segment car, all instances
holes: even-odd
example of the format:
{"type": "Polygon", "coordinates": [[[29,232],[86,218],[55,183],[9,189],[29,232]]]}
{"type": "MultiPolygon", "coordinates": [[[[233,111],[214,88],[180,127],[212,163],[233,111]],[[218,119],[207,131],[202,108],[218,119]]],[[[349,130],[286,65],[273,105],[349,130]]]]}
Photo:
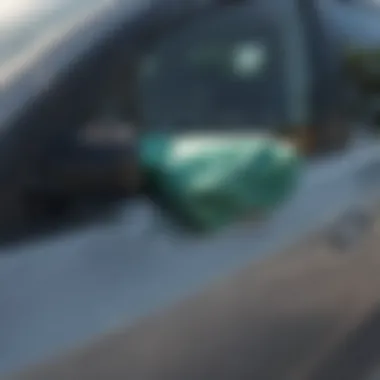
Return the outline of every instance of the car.
{"type": "MultiPolygon", "coordinates": [[[[119,323],[122,316],[135,321],[165,307],[169,301],[185,298],[217,275],[230,275],[249,260],[234,246],[243,238],[225,236],[210,248],[183,236],[174,238],[175,226],[165,223],[145,199],[144,208],[137,207],[144,196],[144,179],[139,168],[136,151],[139,136],[149,133],[231,132],[264,131],[291,142],[310,159],[323,159],[346,151],[359,123],[371,126],[373,115],[365,106],[364,99],[374,99],[349,66],[352,51],[363,48],[371,56],[380,43],[379,16],[375,8],[338,0],[299,1],[265,0],[108,0],[39,2],[28,8],[25,1],[18,11],[11,7],[0,17],[8,17],[7,30],[0,38],[0,200],[2,245],[0,271],[1,342],[6,342],[6,354],[0,358],[0,370],[4,373],[38,362],[54,351],[62,351],[119,323]],[[165,227],[166,235],[157,242],[156,235],[165,227]],[[72,228],[74,222],[81,224],[81,228],[72,228]],[[36,241],[30,242],[32,232],[36,241]]],[[[293,206],[299,211],[279,218],[264,242],[248,245],[254,252],[267,252],[264,248],[288,244],[291,237],[305,235],[336,209],[340,210],[358,197],[358,190],[345,175],[346,165],[340,161],[333,170],[322,168],[327,181],[308,182],[316,195],[312,203],[306,196],[293,206]]],[[[331,330],[322,323],[320,329],[311,327],[308,345],[316,337],[330,341],[331,330]]],[[[299,324],[294,319],[282,325],[283,331],[295,331],[299,324]]],[[[268,340],[268,359],[279,343],[268,340]]],[[[370,258],[367,267],[375,267],[376,261],[370,258]]],[[[370,190],[361,188],[361,194],[369,195],[370,190]]],[[[359,264],[354,259],[351,263],[353,270],[359,264]]],[[[344,316],[338,313],[337,327],[344,316]]],[[[296,288],[303,289],[301,279],[296,288]]]]}

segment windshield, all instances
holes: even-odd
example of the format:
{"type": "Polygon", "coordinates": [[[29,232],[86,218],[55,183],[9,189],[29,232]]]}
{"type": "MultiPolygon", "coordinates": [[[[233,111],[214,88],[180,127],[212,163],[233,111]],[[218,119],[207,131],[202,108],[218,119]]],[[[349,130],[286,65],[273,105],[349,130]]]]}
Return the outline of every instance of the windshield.
{"type": "Polygon", "coordinates": [[[200,19],[178,32],[173,33],[157,43],[142,59],[138,77],[139,83],[140,106],[144,124],[151,127],[163,129],[172,128],[215,128],[236,126],[243,128],[255,125],[274,126],[284,119],[285,110],[283,78],[283,61],[277,28],[260,20],[254,22],[255,16],[244,8],[237,9],[200,19]]]}
{"type": "Polygon", "coordinates": [[[46,39],[65,23],[76,17],[83,11],[90,10],[97,5],[107,0],[0,0],[0,68],[11,63],[15,59],[37,44],[41,41],[46,39]]]}

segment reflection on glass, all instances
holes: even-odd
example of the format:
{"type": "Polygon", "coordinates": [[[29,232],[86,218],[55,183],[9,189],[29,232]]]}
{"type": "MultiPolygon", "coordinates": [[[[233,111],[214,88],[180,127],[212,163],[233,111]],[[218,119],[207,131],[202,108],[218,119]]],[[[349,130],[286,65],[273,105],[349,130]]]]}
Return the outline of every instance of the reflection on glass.
{"type": "Polygon", "coordinates": [[[278,125],[284,114],[284,89],[282,85],[282,58],[278,44],[278,37],[274,29],[254,26],[251,18],[246,18],[248,26],[231,11],[229,19],[223,18],[201,22],[192,25],[157,42],[142,59],[138,77],[139,102],[143,123],[149,127],[167,130],[182,128],[201,129],[227,127],[245,128],[254,126],[265,127],[278,125]],[[226,24],[231,24],[231,17],[237,23],[234,30],[227,29],[226,24]]]}

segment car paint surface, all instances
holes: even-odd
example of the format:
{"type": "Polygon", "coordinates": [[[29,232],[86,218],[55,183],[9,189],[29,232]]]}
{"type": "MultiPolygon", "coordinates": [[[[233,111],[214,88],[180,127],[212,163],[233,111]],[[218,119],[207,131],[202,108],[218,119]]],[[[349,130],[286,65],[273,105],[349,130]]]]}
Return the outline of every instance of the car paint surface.
{"type": "Polygon", "coordinates": [[[23,246],[0,250],[0,373],[17,369],[73,347],[125,322],[132,324],[141,318],[161,309],[186,296],[201,290],[203,286],[221,277],[226,276],[254,261],[278,254],[292,244],[311,233],[319,231],[329,222],[347,210],[370,210],[372,202],[377,201],[380,181],[373,181],[380,161],[380,146],[376,143],[365,141],[343,154],[308,165],[302,184],[292,200],[265,224],[259,226],[248,223],[242,226],[236,226],[218,236],[196,238],[175,229],[152,205],[143,200],[121,205],[113,217],[97,224],[23,246]],[[365,174],[369,167],[372,172],[365,174]]]}

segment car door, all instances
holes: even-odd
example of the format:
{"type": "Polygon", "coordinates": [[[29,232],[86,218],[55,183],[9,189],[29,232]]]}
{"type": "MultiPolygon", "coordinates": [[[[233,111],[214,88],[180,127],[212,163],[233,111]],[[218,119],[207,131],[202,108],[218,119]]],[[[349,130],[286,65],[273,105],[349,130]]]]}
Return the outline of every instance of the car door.
{"type": "MultiPolygon", "coordinates": [[[[230,274],[253,260],[282,249],[311,230],[318,228],[331,213],[358,196],[352,189],[352,182],[341,168],[347,167],[338,161],[335,168],[312,173],[313,181],[308,182],[288,213],[280,214],[278,219],[255,234],[252,225],[209,239],[194,239],[180,232],[146,199],[136,199],[132,202],[120,201],[108,214],[102,213],[96,222],[21,246],[0,250],[0,301],[1,317],[0,340],[0,373],[11,372],[76,346],[127,320],[131,324],[202,288],[213,280],[230,274]],[[315,198],[310,203],[310,187],[315,198]],[[331,186],[333,170],[335,183],[331,186]]],[[[107,117],[125,122],[131,119],[147,130],[212,130],[216,126],[221,130],[247,130],[278,127],[283,115],[289,111],[284,94],[284,74],[292,67],[290,54],[286,66],[274,59],[283,57],[275,48],[282,33],[274,33],[262,17],[270,13],[260,13],[254,3],[206,11],[180,22],[159,34],[157,30],[151,33],[134,31],[132,44],[127,46],[128,37],[115,45],[115,64],[94,54],[90,60],[95,66],[79,65],[75,76],[69,74],[66,89],[55,97],[40,98],[42,110],[35,108],[33,121],[44,120],[46,129],[56,121],[65,132],[65,124],[72,121],[75,130],[100,114],[105,105],[107,117]],[[228,89],[216,99],[227,107],[227,112],[218,107],[209,111],[186,93],[208,95],[203,86],[205,82],[212,91],[228,89]],[[203,33],[197,32],[196,24],[206,33],[209,25],[223,26],[220,41],[218,31],[210,31],[204,39],[206,47],[213,40],[219,48],[210,56],[202,49],[203,33]],[[161,113],[154,106],[161,93],[164,98],[162,106],[179,105],[174,119],[163,107],[161,113]],[[195,87],[171,69],[182,68],[197,80],[195,87]],[[262,94],[270,104],[263,110],[258,110],[262,94]],[[185,35],[189,40],[189,52],[198,53],[187,55],[183,48],[185,35]],[[136,100],[136,109],[130,108],[130,96],[136,100]],[[98,81],[106,77],[114,80],[105,79],[107,90],[98,81]],[[232,93],[242,100],[242,106],[232,98],[232,93]],[[163,67],[156,63],[156,58],[163,58],[163,67]],[[215,63],[214,53],[224,61],[215,63]],[[133,64],[129,72],[123,62],[133,64]],[[136,80],[131,96],[130,82],[136,80]],[[227,25],[233,33],[226,33],[227,25]],[[238,108],[242,116],[234,114],[238,108]],[[232,122],[235,129],[227,129],[232,122]],[[198,38],[190,44],[193,35],[198,38]],[[246,82],[258,87],[245,86],[246,82]]],[[[59,132],[38,153],[39,163],[49,162],[44,155],[65,140],[59,132]]],[[[304,88],[302,83],[293,82],[292,90],[299,98],[304,88]]],[[[299,123],[305,114],[302,109],[294,113],[299,123]]]]}
{"type": "MultiPolygon", "coordinates": [[[[259,7],[245,4],[231,7],[206,9],[187,19],[183,27],[174,22],[160,32],[145,23],[136,22],[133,31],[128,22],[118,32],[112,47],[98,44],[76,58],[75,64],[65,67],[65,72],[50,82],[49,91],[41,91],[26,108],[20,105],[18,115],[8,123],[17,133],[12,136],[12,164],[6,174],[16,173],[17,196],[2,203],[9,206],[9,213],[13,218],[15,204],[25,211],[23,202],[30,189],[44,190],[54,188],[51,182],[62,158],[70,157],[70,141],[76,143],[77,132],[94,120],[117,120],[124,125],[133,122],[143,129],[158,131],[173,128],[181,131],[214,129],[236,131],[254,128],[277,128],[286,112],[283,66],[281,59],[281,33],[266,22],[252,23],[252,17],[259,21],[259,7]],[[197,98],[215,94],[214,106],[209,109],[202,107],[197,98]],[[162,58],[162,65],[155,71],[154,58],[162,58]],[[188,72],[196,81],[188,81],[183,74],[188,72]],[[218,48],[209,56],[207,50],[214,45],[218,48]],[[186,40],[190,49],[183,49],[186,40]],[[156,112],[159,104],[162,113],[156,112]],[[267,107],[262,98],[269,102],[267,107]]],[[[79,227],[55,234],[63,222],[61,205],[52,205],[56,220],[49,219],[49,231],[38,231],[38,241],[26,241],[18,228],[12,235],[5,227],[11,226],[3,211],[5,239],[11,235],[22,247],[2,247],[0,272],[2,284],[0,297],[3,326],[0,342],[9,342],[11,334],[14,345],[6,347],[7,354],[0,361],[2,370],[7,371],[43,358],[54,351],[69,347],[108,328],[113,319],[136,318],[154,310],[163,301],[180,297],[197,283],[217,274],[232,263],[216,260],[221,244],[214,242],[214,247],[204,248],[210,255],[211,271],[203,271],[204,277],[198,278],[199,266],[204,267],[202,259],[191,264],[196,270],[189,276],[181,276],[165,283],[160,280],[168,275],[164,266],[153,264],[154,273],[149,274],[151,254],[141,256],[142,261],[134,260],[135,254],[157,251],[157,258],[164,264],[167,252],[178,252],[187,239],[179,234],[176,242],[165,248],[167,238],[175,227],[160,219],[157,212],[148,202],[120,200],[105,211],[102,207],[103,200],[99,198],[93,204],[102,210],[79,227]],[[122,300],[131,292],[137,292],[131,297],[138,301],[146,296],[146,301],[128,306],[122,300]],[[162,233],[158,245],[150,247],[149,242],[162,233]],[[165,286],[152,288],[154,277],[165,286]],[[59,301],[57,295],[62,292],[66,301],[59,301]],[[24,340],[24,336],[33,343],[33,350],[24,340]],[[47,325],[52,334],[43,334],[47,325]],[[18,287],[13,281],[29,285],[18,287]],[[27,269],[14,272],[20,265],[27,269]],[[68,328],[52,329],[59,324],[68,328]],[[137,278],[130,270],[138,272],[137,278]],[[24,315],[30,321],[25,324],[24,315]]],[[[23,232],[28,233],[40,223],[34,214],[20,216],[23,232]]],[[[189,265],[179,255],[174,255],[173,269],[189,265]]],[[[36,200],[44,202],[50,197],[43,191],[36,200]]],[[[40,72],[46,66],[38,66],[31,73],[40,72]]],[[[11,188],[10,194],[15,196],[15,188],[11,188]]],[[[2,167],[8,168],[4,159],[2,167]]],[[[66,49],[61,55],[70,54],[66,49]]],[[[81,39],[82,33],[74,35],[81,39]]]]}

